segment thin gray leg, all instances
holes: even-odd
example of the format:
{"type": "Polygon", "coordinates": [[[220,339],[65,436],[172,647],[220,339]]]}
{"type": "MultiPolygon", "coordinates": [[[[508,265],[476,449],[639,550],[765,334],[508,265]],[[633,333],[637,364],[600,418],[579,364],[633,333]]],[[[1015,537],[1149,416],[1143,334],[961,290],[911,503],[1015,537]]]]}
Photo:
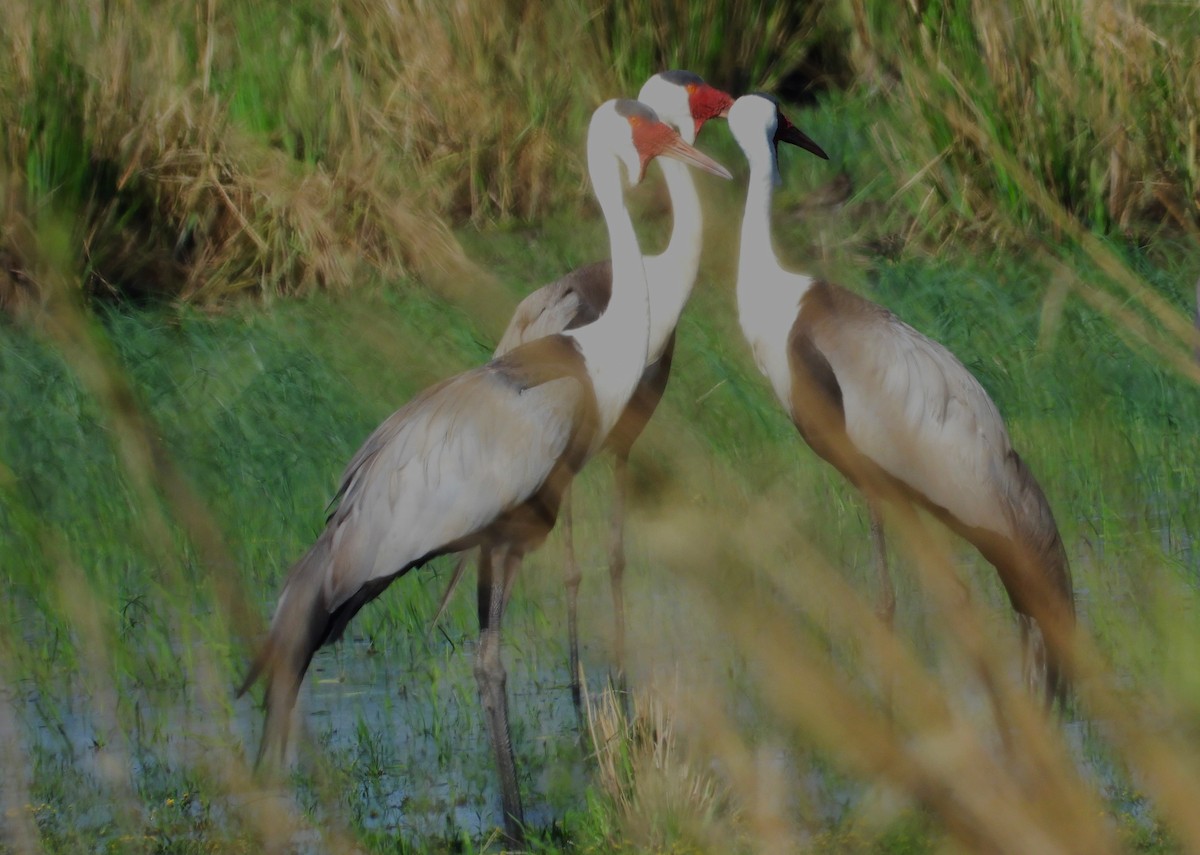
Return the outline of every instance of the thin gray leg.
{"type": "Polygon", "coordinates": [[[573,539],[572,491],[569,486],[563,496],[559,517],[561,522],[564,544],[564,580],[566,596],[569,643],[569,668],[571,693],[580,735],[586,732],[583,712],[578,643],[577,608],[578,593],[581,581],[581,574],[574,550],[573,539]]]}
{"type": "Polygon", "coordinates": [[[510,574],[514,576],[520,555],[512,563],[503,550],[485,546],[481,550],[477,595],[480,635],[474,669],[489,738],[497,765],[500,781],[505,835],[511,845],[520,846],[524,844],[523,814],[508,720],[508,708],[506,690],[506,674],[501,657],[501,627],[506,592],[511,585],[510,574]]]}
{"type": "Polygon", "coordinates": [[[428,633],[432,632],[439,622],[447,607],[449,601],[465,573],[471,554],[471,550],[465,550],[459,554],[459,559],[440,601],[434,616],[429,624],[428,633]]]}
{"type": "Polygon", "coordinates": [[[614,481],[613,502],[609,544],[610,578],[614,610],[615,631],[614,642],[614,653],[617,667],[616,680],[617,689],[626,705],[628,696],[626,680],[625,653],[626,640],[623,580],[626,563],[624,541],[624,508],[628,491],[628,458],[623,455],[617,455],[614,460],[614,481]]]}
{"type": "Polygon", "coordinates": [[[894,590],[887,561],[882,515],[876,500],[867,499],[874,556],[878,577],[877,614],[890,631],[893,627],[896,603],[894,590]]]}

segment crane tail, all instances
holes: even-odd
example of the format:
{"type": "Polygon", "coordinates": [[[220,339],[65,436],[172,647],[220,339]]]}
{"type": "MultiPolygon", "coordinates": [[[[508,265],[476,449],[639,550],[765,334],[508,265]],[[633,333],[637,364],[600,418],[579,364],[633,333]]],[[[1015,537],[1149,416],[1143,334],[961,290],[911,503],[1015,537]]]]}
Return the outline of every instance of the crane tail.
{"type": "Polygon", "coordinates": [[[1041,690],[1048,709],[1056,703],[1065,711],[1070,692],[1072,651],[1076,618],[1073,585],[1067,554],[1050,506],[1038,482],[1017,452],[1009,449],[1005,462],[1002,501],[1010,535],[1001,534],[993,529],[969,526],[943,508],[927,504],[928,508],[954,531],[974,545],[996,570],[1020,622],[1024,679],[1041,690]]]}
{"type": "Polygon", "coordinates": [[[1069,695],[1069,653],[1066,649],[1071,643],[1076,618],[1073,589],[1069,566],[1064,547],[1056,529],[1052,551],[1043,566],[1054,603],[1053,609],[1048,619],[1057,624],[1049,638],[1041,620],[1036,618],[1046,655],[1046,672],[1047,704],[1058,703],[1060,710],[1065,710],[1069,695]]]}
{"type": "Polygon", "coordinates": [[[291,570],[275,611],[267,637],[255,656],[237,692],[239,697],[260,679],[266,679],[264,705],[266,714],[263,734],[255,765],[261,767],[266,759],[282,767],[290,727],[291,715],[302,680],[315,652],[330,636],[331,616],[323,592],[330,559],[330,539],[326,531],[291,570]]]}
{"type": "Polygon", "coordinates": [[[994,555],[984,555],[996,565],[1014,608],[1022,617],[1022,643],[1027,667],[1043,674],[1047,706],[1056,702],[1064,710],[1069,696],[1071,651],[1076,618],[1073,585],[1067,554],[1051,509],[1043,491],[1024,461],[1015,451],[1011,451],[1007,462],[1010,480],[1008,493],[1016,542],[994,555]]]}

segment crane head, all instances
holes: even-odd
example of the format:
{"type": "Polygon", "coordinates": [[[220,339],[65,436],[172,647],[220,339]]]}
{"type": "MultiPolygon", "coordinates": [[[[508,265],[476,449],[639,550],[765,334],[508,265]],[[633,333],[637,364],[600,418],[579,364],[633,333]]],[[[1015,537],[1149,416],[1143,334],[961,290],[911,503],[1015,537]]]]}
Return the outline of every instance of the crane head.
{"type": "Polygon", "coordinates": [[[706,121],[715,118],[725,118],[734,102],[730,95],[706,83],[699,75],[683,70],[672,70],[659,73],[650,78],[639,92],[638,99],[653,108],[662,120],[672,125],[684,135],[685,141],[692,143],[706,121]]]}
{"type": "Polygon", "coordinates": [[[784,114],[777,100],[772,96],[760,93],[739,97],[728,115],[731,129],[746,155],[753,160],[755,152],[761,151],[763,135],[770,145],[765,155],[772,158],[771,166],[775,171],[775,182],[779,184],[778,167],[778,143],[784,142],[803,148],[824,159],[829,157],[820,146],[792,123],[784,114]]]}
{"type": "Polygon", "coordinates": [[[642,180],[649,162],[656,157],[668,157],[727,179],[733,178],[724,167],[683,140],[679,132],[662,121],[652,109],[639,101],[621,99],[608,102],[597,110],[593,122],[602,122],[601,127],[613,127],[612,145],[614,154],[624,162],[631,183],[636,185],[642,180]]]}

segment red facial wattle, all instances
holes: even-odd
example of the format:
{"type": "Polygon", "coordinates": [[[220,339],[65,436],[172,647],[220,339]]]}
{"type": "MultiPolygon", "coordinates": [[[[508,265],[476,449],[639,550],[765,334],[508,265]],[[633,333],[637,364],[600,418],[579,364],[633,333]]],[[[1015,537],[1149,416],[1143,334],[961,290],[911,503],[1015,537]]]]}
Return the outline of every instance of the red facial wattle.
{"type": "Polygon", "coordinates": [[[639,120],[631,120],[633,142],[638,152],[640,159],[640,173],[638,177],[639,182],[643,179],[649,162],[669,145],[678,134],[665,123],[639,120]]]}
{"type": "Polygon", "coordinates": [[[640,161],[640,171],[637,182],[643,180],[649,161],[658,156],[666,156],[728,180],[733,177],[726,169],[707,155],[685,142],[677,131],[665,123],[637,118],[630,118],[633,143],[638,153],[640,161]]]}
{"type": "Polygon", "coordinates": [[[726,93],[708,85],[702,84],[691,84],[687,87],[689,96],[689,107],[695,123],[694,132],[698,134],[704,123],[710,119],[727,116],[729,110],[734,103],[734,99],[726,93]]]}

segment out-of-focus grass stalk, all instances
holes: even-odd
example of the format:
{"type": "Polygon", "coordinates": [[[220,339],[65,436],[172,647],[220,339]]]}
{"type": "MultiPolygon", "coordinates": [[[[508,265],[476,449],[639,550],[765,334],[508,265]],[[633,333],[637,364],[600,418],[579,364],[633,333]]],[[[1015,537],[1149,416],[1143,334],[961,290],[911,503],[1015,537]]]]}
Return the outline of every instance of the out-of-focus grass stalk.
{"type": "MultiPolygon", "coordinates": [[[[1185,376],[1200,383],[1200,367],[1192,356],[1200,344],[1200,331],[1174,307],[1139,278],[1118,255],[1093,232],[1084,228],[1017,159],[1001,142],[990,136],[980,114],[978,105],[973,105],[977,111],[973,118],[952,107],[947,111],[947,117],[962,134],[975,140],[986,154],[994,159],[1006,170],[1034,208],[1054,226],[1056,233],[1082,248],[1087,256],[1105,276],[1107,281],[1125,292],[1115,297],[1099,287],[1099,283],[1089,283],[1073,274],[1074,292],[1115,321],[1116,330],[1131,334],[1152,348],[1170,365],[1185,376]],[[1137,315],[1124,306],[1131,300],[1164,328],[1165,334],[1149,326],[1137,315]]],[[[956,84],[963,102],[971,104],[969,94],[956,84]]],[[[1059,266],[1059,273],[1070,276],[1068,268],[1059,266]]]]}
{"type": "MultiPolygon", "coordinates": [[[[1174,733],[1151,735],[1150,722],[1141,704],[1130,704],[1120,697],[1110,664],[1103,658],[1086,629],[1076,632],[1071,667],[1075,688],[1086,710],[1111,729],[1116,742],[1125,750],[1128,762],[1146,776],[1147,784],[1181,840],[1192,847],[1200,846],[1200,821],[1185,794],[1200,787],[1200,755],[1174,733]]],[[[919,527],[909,524],[901,527],[920,573],[924,590],[935,594],[944,618],[952,619],[953,639],[982,658],[991,658],[993,668],[1000,664],[987,654],[986,639],[980,634],[981,616],[946,599],[946,586],[930,582],[929,570],[935,568],[941,578],[949,580],[953,573],[948,554],[937,555],[929,548],[934,542],[919,527]]],[[[1032,771],[1031,780],[1046,786],[1045,797],[1054,805],[1051,820],[1073,790],[1062,785],[1077,778],[1064,751],[1046,758],[1032,771]]],[[[1027,697],[1018,695],[1006,699],[1005,707],[1022,713],[1014,748],[1019,752],[1030,747],[1029,737],[1036,738],[1042,749],[1050,744],[1045,720],[1037,718],[1027,697]]],[[[1098,814],[1083,802],[1074,813],[1077,821],[1098,814]]],[[[1160,712],[1173,706],[1167,697],[1148,698],[1160,712]]]]}
{"type": "Polygon", "coordinates": [[[0,762],[7,771],[0,783],[0,811],[3,815],[3,841],[18,855],[34,855],[43,851],[39,841],[38,831],[32,815],[32,800],[28,783],[28,750],[21,735],[13,699],[15,688],[12,678],[11,655],[7,633],[0,633],[0,762]]]}
{"type": "MultiPolygon", "coordinates": [[[[1092,790],[1094,783],[1081,779],[1056,727],[1008,676],[1018,655],[1012,642],[997,646],[986,614],[964,598],[943,545],[911,517],[891,521],[916,570],[923,595],[938,607],[937,656],[965,657],[969,672],[984,679],[997,724],[964,715],[959,692],[926,676],[909,648],[884,631],[867,604],[826,567],[825,559],[795,535],[794,525],[779,512],[790,503],[772,495],[742,508],[739,477],[708,458],[673,434],[672,444],[655,448],[662,469],[683,477],[655,502],[663,511],[649,533],[654,553],[668,560],[680,585],[696,582],[711,589],[714,614],[727,615],[741,650],[762,678],[764,697],[774,693],[778,720],[792,723],[837,761],[866,778],[882,777],[936,811],[951,833],[972,849],[1026,852],[1038,839],[1017,840],[1009,831],[1014,820],[1059,851],[1115,851],[1116,846],[1092,790]],[[811,640],[796,628],[795,610],[803,613],[838,645],[858,649],[886,686],[893,703],[891,721],[871,711],[881,701],[879,689],[866,695],[828,667],[826,651],[811,649],[811,640]],[[712,517],[691,506],[699,495],[727,497],[727,507],[712,517]],[[996,756],[995,732],[1003,733],[1006,755],[996,756]],[[769,594],[754,594],[765,583],[769,594]]],[[[1185,807],[1197,787],[1195,750],[1186,741],[1185,714],[1169,688],[1152,682],[1134,699],[1092,641],[1085,626],[1080,633],[1073,665],[1080,704],[1146,786],[1171,828],[1187,846],[1195,843],[1195,820],[1185,807]]]]}
{"type": "Polygon", "coordinates": [[[954,233],[967,239],[1020,244],[1022,231],[1043,225],[1016,175],[956,125],[950,110],[976,107],[979,124],[1069,213],[1098,231],[1142,234],[1172,217],[1183,227],[1195,227],[1200,211],[1200,171],[1195,132],[1200,111],[1197,10],[1188,4],[1070,0],[1024,0],[1015,4],[981,0],[942,0],[921,4],[873,4],[852,0],[855,31],[866,49],[859,69],[882,86],[897,109],[897,120],[879,131],[882,150],[922,233],[943,239],[954,233]]]}
{"type": "MultiPolygon", "coordinates": [[[[992,766],[970,728],[940,716],[924,717],[925,710],[909,712],[906,700],[917,697],[924,708],[929,686],[910,686],[894,673],[884,671],[884,679],[894,682],[889,697],[895,699],[898,717],[919,726],[908,740],[901,740],[884,715],[855,693],[831,670],[825,658],[813,650],[778,611],[762,603],[749,604],[725,601],[720,610],[748,654],[769,677],[761,685],[764,699],[783,722],[801,729],[854,771],[869,777],[882,777],[937,812],[950,831],[966,846],[987,845],[1003,836],[998,832],[1016,821],[1027,836],[1013,835],[1012,851],[1047,851],[1045,834],[1023,816],[1004,775],[977,774],[992,766]]],[[[895,653],[877,657],[895,664],[895,653]]],[[[833,611],[841,611],[846,603],[834,601],[833,611]]],[[[1085,851],[1103,851],[1091,846],[1085,851]]]]}
{"type": "MultiPolygon", "coordinates": [[[[753,503],[739,518],[751,521],[730,531],[726,517],[670,515],[655,526],[654,541],[681,578],[712,586],[714,618],[726,624],[759,675],[761,695],[782,724],[797,728],[855,774],[888,781],[937,813],[949,832],[963,844],[984,851],[1117,851],[1114,842],[1095,819],[1100,810],[1074,771],[1052,726],[1009,681],[994,681],[1006,709],[1021,713],[1009,722],[1013,759],[997,758],[979,724],[956,714],[945,688],[927,678],[906,647],[885,631],[867,606],[788,533],[791,526],[766,501],[753,503]],[[771,584],[797,590],[786,602],[789,608],[818,610],[807,615],[813,621],[829,620],[832,637],[863,647],[869,661],[891,685],[892,720],[832,669],[824,652],[815,649],[777,598],[742,594],[750,588],[729,585],[729,574],[750,576],[788,552],[804,556],[796,568],[766,569],[771,584]],[[714,579],[714,564],[722,567],[714,579]]],[[[981,647],[965,628],[987,624],[958,593],[956,605],[940,604],[939,615],[953,611],[958,618],[943,625],[945,652],[967,649],[975,664],[999,673],[1005,670],[993,647],[981,647]]],[[[943,596],[954,589],[948,564],[921,555],[943,596]]]]}
{"type": "MultiPolygon", "coordinates": [[[[162,589],[179,592],[187,589],[171,529],[173,519],[199,553],[201,568],[219,606],[215,625],[205,623],[214,619],[188,608],[190,600],[171,597],[166,602],[180,647],[190,651],[184,667],[195,687],[185,720],[200,723],[200,731],[209,730],[211,752],[191,759],[199,772],[218,782],[224,791],[241,799],[248,808],[241,813],[268,851],[281,851],[305,823],[294,808],[255,780],[229,737],[230,685],[226,678],[227,666],[213,641],[231,629],[245,641],[257,636],[257,619],[250,614],[248,597],[211,515],[178,471],[112,355],[105,338],[80,304],[77,290],[69,286],[70,229],[44,226],[30,241],[37,249],[37,275],[47,299],[44,328],[88,391],[95,397],[109,424],[118,457],[139,508],[139,533],[157,563],[162,589]],[[161,512],[160,496],[168,513],[161,512]]],[[[50,546],[47,563],[60,568],[60,598],[70,625],[80,634],[84,675],[91,696],[101,699],[98,712],[104,731],[119,736],[123,733],[116,720],[118,669],[108,654],[121,648],[116,632],[102,617],[110,612],[96,607],[102,594],[86,595],[87,579],[68,558],[50,546]]],[[[134,793],[132,755],[122,741],[99,766],[124,807],[124,822],[136,833],[138,809],[134,793]]],[[[355,852],[353,841],[336,826],[320,829],[324,847],[333,852],[355,852]]]]}

